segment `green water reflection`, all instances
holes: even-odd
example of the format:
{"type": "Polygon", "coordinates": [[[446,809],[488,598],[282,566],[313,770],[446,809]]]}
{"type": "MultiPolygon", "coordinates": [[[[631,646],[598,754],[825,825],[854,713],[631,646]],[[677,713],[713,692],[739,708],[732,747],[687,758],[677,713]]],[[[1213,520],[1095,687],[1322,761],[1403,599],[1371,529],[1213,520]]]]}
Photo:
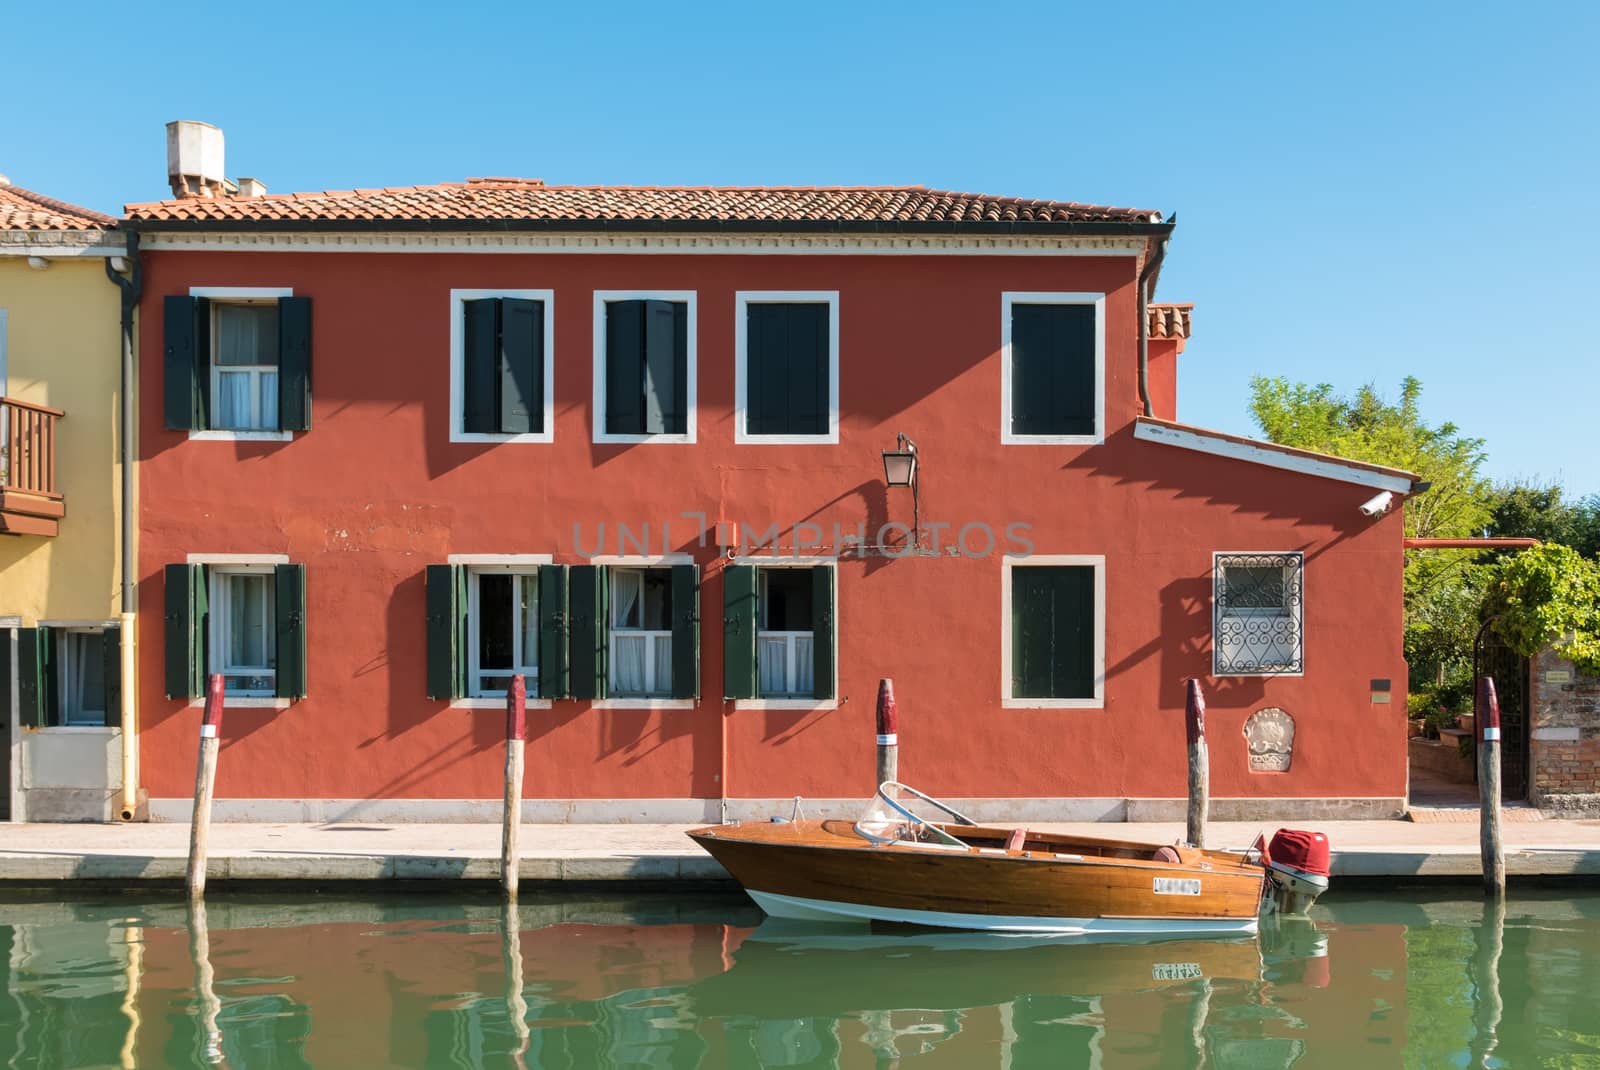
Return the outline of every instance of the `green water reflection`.
{"type": "Polygon", "coordinates": [[[217,897],[196,913],[177,901],[135,897],[0,902],[0,1067],[470,1067],[1229,1067],[1600,1067],[1600,895],[1524,894],[1498,912],[1478,900],[1396,894],[1379,897],[1329,896],[1310,922],[1271,927],[1259,940],[1087,944],[962,934],[879,933],[767,923],[743,898],[526,899],[513,913],[490,899],[396,898],[353,900],[217,897]]]}

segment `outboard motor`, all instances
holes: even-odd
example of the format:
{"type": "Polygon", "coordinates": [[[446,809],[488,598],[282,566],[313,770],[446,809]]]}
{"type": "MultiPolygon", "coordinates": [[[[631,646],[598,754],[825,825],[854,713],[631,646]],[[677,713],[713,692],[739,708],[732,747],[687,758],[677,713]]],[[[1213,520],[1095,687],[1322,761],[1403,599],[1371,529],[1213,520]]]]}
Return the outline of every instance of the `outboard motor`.
{"type": "Polygon", "coordinates": [[[1320,894],[1328,889],[1330,872],[1328,839],[1323,833],[1280,828],[1274,835],[1264,854],[1263,859],[1271,885],[1272,901],[1277,912],[1285,914],[1305,914],[1320,894]]]}

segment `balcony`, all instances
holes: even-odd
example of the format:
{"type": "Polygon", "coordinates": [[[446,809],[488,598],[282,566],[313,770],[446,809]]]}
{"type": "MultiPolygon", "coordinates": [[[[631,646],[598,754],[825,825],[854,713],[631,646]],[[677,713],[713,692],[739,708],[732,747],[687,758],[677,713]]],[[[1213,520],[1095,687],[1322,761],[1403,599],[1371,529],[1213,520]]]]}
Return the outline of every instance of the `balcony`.
{"type": "Polygon", "coordinates": [[[58,534],[59,519],[64,515],[64,499],[55,487],[55,441],[57,421],[65,415],[62,411],[6,397],[0,399],[0,535],[32,535],[52,537],[58,534]]]}

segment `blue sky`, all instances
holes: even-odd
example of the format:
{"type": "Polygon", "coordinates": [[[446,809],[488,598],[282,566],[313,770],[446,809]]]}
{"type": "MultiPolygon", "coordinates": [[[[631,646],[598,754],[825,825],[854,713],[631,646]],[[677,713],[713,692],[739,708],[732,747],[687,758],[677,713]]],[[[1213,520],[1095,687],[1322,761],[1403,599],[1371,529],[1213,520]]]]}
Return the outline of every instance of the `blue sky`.
{"type": "Polygon", "coordinates": [[[259,177],[274,191],[427,183],[484,174],[540,177],[555,183],[904,184],[1176,210],[1180,222],[1157,298],[1197,301],[1195,336],[1182,362],[1180,418],[1248,434],[1247,380],[1258,372],[1353,388],[1373,380],[1393,393],[1406,373],[1423,379],[1425,413],[1488,439],[1491,476],[1562,480],[1573,493],[1600,493],[1600,304],[1597,300],[1600,188],[1600,6],[1435,4],[1223,6],[750,4],[671,6],[279,3],[238,8],[72,4],[70,20],[103,46],[81,51],[7,49],[9,107],[0,112],[0,170],[18,184],[106,211],[165,195],[163,122],[202,118],[226,129],[229,174],[259,177]]]}

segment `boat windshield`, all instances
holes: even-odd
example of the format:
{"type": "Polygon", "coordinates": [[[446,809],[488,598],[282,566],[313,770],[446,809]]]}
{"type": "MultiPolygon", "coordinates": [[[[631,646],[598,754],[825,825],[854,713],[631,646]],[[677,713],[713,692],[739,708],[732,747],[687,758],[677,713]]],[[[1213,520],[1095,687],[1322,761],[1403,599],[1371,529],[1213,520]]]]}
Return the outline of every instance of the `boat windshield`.
{"type": "Polygon", "coordinates": [[[888,781],[883,783],[854,827],[856,832],[864,838],[876,843],[885,844],[900,842],[919,843],[935,843],[964,848],[970,846],[908,808],[918,801],[928,804],[952,818],[956,824],[973,825],[972,821],[952,807],[898,782],[888,781]]]}

